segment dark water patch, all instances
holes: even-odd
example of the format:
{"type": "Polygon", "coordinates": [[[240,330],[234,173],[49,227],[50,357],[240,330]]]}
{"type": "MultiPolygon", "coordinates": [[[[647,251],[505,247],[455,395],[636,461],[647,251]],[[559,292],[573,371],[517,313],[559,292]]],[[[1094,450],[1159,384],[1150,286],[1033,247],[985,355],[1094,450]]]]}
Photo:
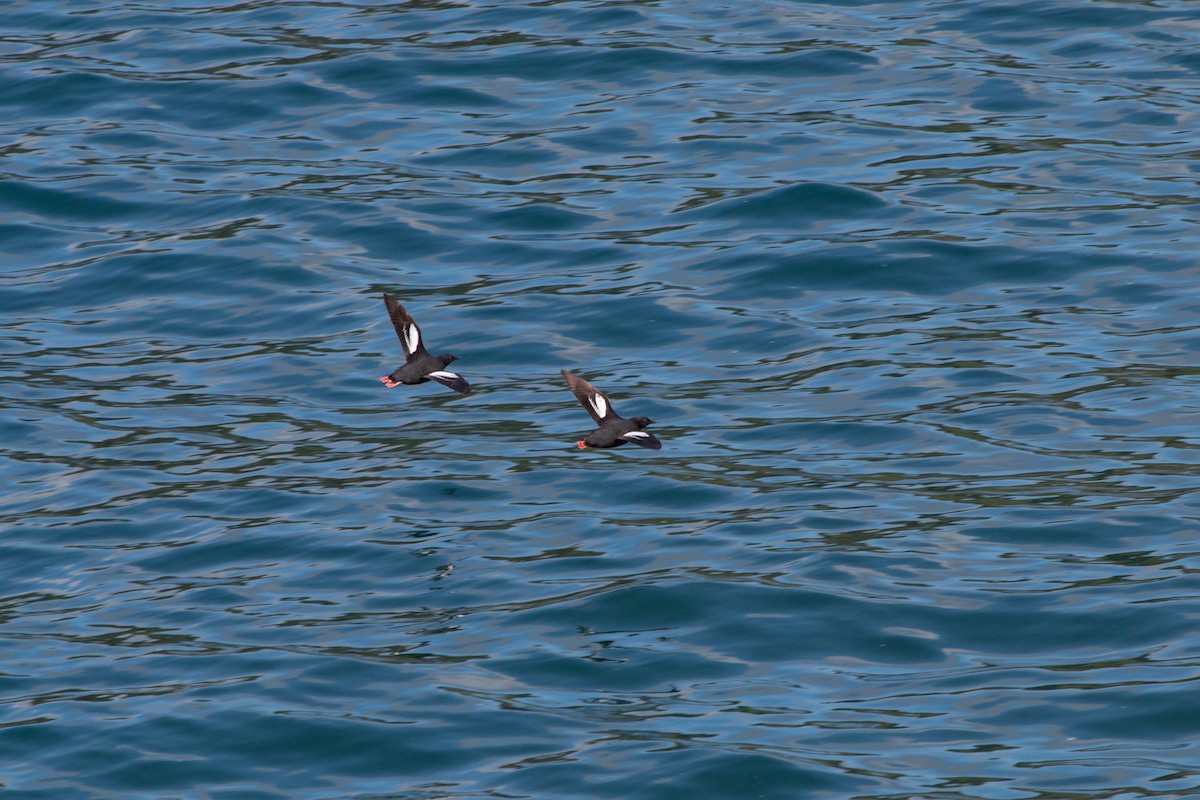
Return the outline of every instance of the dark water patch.
{"type": "Polygon", "coordinates": [[[559,230],[583,227],[593,222],[594,218],[567,210],[538,204],[496,212],[489,221],[494,226],[511,230],[559,230]]]}
{"type": "Polygon", "coordinates": [[[1117,266],[1115,257],[1101,254],[1082,262],[1067,262],[1051,253],[1039,253],[1003,246],[975,246],[932,241],[904,241],[883,247],[848,245],[814,248],[810,243],[801,253],[787,254],[724,255],[705,260],[703,270],[722,270],[733,287],[722,295],[723,299],[744,300],[760,295],[798,297],[807,291],[837,289],[850,290],[880,286],[910,293],[935,295],[954,293],[979,284],[1022,284],[1069,279],[1076,271],[1117,266]]]}
{"type": "Polygon", "coordinates": [[[799,227],[819,219],[843,219],[847,217],[880,218],[884,202],[870,194],[850,187],[816,184],[804,184],[765,191],[722,202],[708,208],[707,218],[737,221],[740,227],[762,225],[773,228],[790,224],[799,227]]]}
{"type": "Polygon", "coordinates": [[[26,182],[0,183],[0,206],[6,207],[10,214],[20,213],[40,217],[48,217],[73,221],[103,219],[128,216],[140,210],[135,205],[112,202],[97,204],[94,199],[44,186],[38,187],[26,182]]]}

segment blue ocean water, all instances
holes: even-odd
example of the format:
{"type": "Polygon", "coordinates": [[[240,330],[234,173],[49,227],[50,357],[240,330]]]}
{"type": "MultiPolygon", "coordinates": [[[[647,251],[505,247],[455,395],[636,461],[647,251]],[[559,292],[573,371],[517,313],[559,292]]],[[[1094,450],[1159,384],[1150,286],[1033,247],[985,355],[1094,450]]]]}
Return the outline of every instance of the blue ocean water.
{"type": "Polygon", "coordinates": [[[1200,795],[1198,479],[1200,475],[1200,273],[1196,265],[1200,113],[1200,11],[1184,0],[738,2],[256,0],[231,4],[15,0],[0,10],[0,398],[0,543],[0,785],[6,800],[313,800],[798,798],[874,800],[1094,800],[1200,795]],[[404,301],[434,352],[452,352],[475,392],[463,398],[433,384],[387,390],[378,380],[403,359],[379,295],[404,301]],[[561,381],[564,367],[604,388],[621,414],[651,416],[663,450],[576,450],[591,422],[561,381]]]}

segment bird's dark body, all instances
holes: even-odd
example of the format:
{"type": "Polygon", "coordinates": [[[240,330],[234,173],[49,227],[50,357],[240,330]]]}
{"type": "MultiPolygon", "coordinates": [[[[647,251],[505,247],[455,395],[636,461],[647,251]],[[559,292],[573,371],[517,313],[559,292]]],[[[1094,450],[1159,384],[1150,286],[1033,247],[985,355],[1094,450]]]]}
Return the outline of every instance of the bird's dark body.
{"type": "Polygon", "coordinates": [[[588,447],[605,448],[620,447],[628,442],[620,437],[635,431],[639,431],[651,424],[653,422],[645,417],[638,416],[626,419],[620,418],[603,424],[582,440],[588,447]]]}
{"type": "Polygon", "coordinates": [[[426,352],[412,361],[398,368],[388,376],[391,382],[412,385],[427,382],[431,379],[427,376],[430,372],[442,370],[457,357],[451,355],[432,356],[426,352]]]}

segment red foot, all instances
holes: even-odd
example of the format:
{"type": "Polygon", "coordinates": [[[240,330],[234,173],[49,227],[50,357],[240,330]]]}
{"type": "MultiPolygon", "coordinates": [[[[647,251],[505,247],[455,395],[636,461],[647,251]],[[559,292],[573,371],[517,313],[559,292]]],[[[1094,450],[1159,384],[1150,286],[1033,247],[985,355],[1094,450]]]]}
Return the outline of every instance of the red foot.
{"type": "Polygon", "coordinates": [[[393,388],[400,384],[391,380],[389,376],[384,376],[380,378],[380,379],[388,389],[393,388]]]}
{"type": "Polygon", "coordinates": [[[588,446],[585,441],[580,441],[576,442],[577,447],[580,449],[586,449],[588,446]]]}

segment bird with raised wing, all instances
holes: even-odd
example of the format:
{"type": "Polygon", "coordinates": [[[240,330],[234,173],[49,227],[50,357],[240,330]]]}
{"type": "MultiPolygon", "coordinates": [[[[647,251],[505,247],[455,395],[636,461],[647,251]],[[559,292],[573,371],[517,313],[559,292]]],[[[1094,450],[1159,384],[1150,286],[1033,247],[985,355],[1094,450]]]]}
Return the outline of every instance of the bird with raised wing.
{"type": "Polygon", "coordinates": [[[380,379],[389,389],[402,384],[413,385],[433,380],[465,396],[471,392],[469,383],[458,374],[445,369],[448,364],[456,360],[457,356],[447,354],[436,356],[429,354],[425,347],[421,331],[411,316],[395,298],[384,292],[383,298],[390,318],[402,345],[406,358],[405,364],[380,379]]]}
{"type": "Polygon", "coordinates": [[[652,433],[642,430],[654,422],[643,416],[636,416],[626,419],[616,413],[608,396],[583,379],[567,371],[561,370],[567,385],[598,426],[598,428],[576,444],[581,450],[588,447],[599,448],[618,447],[630,442],[651,450],[659,450],[663,445],[652,433]]]}

